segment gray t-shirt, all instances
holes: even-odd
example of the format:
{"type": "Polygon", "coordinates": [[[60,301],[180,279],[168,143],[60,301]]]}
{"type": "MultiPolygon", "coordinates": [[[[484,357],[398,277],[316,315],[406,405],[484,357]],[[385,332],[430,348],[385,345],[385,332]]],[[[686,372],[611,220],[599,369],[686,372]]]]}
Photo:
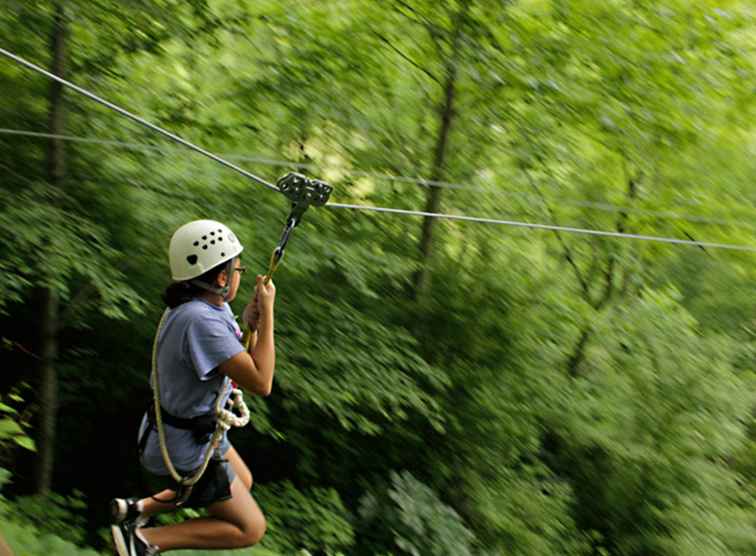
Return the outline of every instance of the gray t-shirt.
{"type": "MultiPolygon", "coordinates": [[[[169,311],[158,337],[157,360],[161,406],[174,417],[191,418],[215,411],[216,396],[220,393],[225,401],[231,393],[231,380],[218,373],[218,365],[244,350],[241,341],[241,332],[227,303],[220,307],[199,299],[194,299],[169,311]]],[[[192,470],[201,465],[208,445],[197,444],[190,430],[178,429],[164,423],[168,451],[174,467],[186,471],[192,470]]],[[[160,449],[157,431],[153,430],[149,434],[142,457],[142,464],[149,472],[161,475],[168,474],[160,449]]],[[[219,451],[224,454],[229,445],[225,434],[219,451]]],[[[140,428],[140,437],[147,425],[146,414],[140,428]]]]}

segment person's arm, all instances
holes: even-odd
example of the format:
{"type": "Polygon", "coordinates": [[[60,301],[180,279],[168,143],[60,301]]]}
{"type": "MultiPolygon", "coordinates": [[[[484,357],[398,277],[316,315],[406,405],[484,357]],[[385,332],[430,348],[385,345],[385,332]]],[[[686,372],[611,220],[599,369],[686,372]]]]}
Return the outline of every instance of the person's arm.
{"type": "Polygon", "coordinates": [[[256,294],[259,310],[256,325],[256,331],[250,339],[248,351],[237,354],[220,365],[219,371],[230,378],[245,390],[264,396],[270,395],[272,387],[275,365],[274,325],[274,311],[275,287],[273,283],[263,284],[264,277],[258,275],[256,294]]]}

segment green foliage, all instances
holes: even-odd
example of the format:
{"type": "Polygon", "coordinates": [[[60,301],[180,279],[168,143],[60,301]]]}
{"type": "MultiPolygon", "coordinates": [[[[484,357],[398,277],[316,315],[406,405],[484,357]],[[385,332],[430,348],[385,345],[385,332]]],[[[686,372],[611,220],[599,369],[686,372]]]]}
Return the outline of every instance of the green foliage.
{"type": "Polygon", "coordinates": [[[567,415],[553,424],[566,444],[564,468],[573,478],[580,505],[577,518],[603,532],[614,551],[635,555],[646,551],[674,555],[688,554],[694,544],[701,554],[746,554],[756,546],[756,530],[743,501],[737,474],[724,464],[744,442],[743,422],[755,398],[732,371],[733,357],[737,355],[737,346],[724,337],[701,337],[695,321],[678,304],[679,295],[646,290],[633,304],[607,312],[596,324],[595,339],[589,344],[567,415]]]}
{"type": "Polygon", "coordinates": [[[369,545],[365,548],[376,554],[390,553],[398,555],[461,556],[473,554],[474,537],[455,510],[441,501],[433,490],[416,479],[409,472],[391,472],[390,483],[384,491],[372,492],[364,496],[360,502],[359,515],[359,529],[369,545]]]}
{"type": "Polygon", "coordinates": [[[288,336],[291,348],[281,354],[281,387],[293,396],[288,403],[293,409],[301,402],[311,404],[334,419],[346,430],[356,429],[367,434],[377,434],[381,429],[381,423],[387,421],[405,421],[410,413],[422,415],[440,428],[442,419],[434,393],[446,386],[447,378],[417,355],[414,339],[405,330],[376,321],[343,301],[333,301],[314,296],[305,296],[299,300],[296,325],[291,327],[283,325],[282,334],[288,336]],[[384,388],[387,383],[393,384],[393,388],[384,388]],[[342,349],[346,345],[351,345],[351,349],[342,349]]]}
{"type": "Polygon", "coordinates": [[[289,480],[284,482],[256,486],[254,494],[266,517],[268,527],[262,545],[280,554],[287,556],[296,554],[302,549],[327,556],[336,556],[342,552],[348,554],[354,540],[350,514],[343,504],[337,492],[333,489],[314,487],[299,491],[289,480]]]}
{"type": "MultiPolygon", "coordinates": [[[[80,518],[75,517],[70,510],[81,510],[83,502],[77,497],[66,498],[56,495],[49,496],[46,501],[27,499],[11,502],[0,494],[0,534],[8,543],[16,556],[35,556],[41,554],[54,554],[64,556],[97,556],[97,552],[77,546],[85,533],[84,525],[80,518]],[[51,502],[52,508],[44,508],[45,504],[51,502]],[[50,522],[45,521],[49,518],[50,522]]],[[[0,467],[0,490],[12,476],[9,471],[0,467]]]]}
{"type": "Polygon", "coordinates": [[[79,545],[84,543],[86,532],[86,520],[85,513],[87,505],[81,492],[76,491],[67,496],[52,492],[44,495],[38,495],[18,497],[13,503],[13,511],[11,519],[30,525],[37,530],[79,545]]]}
{"type": "Polygon", "coordinates": [[[35,261],[17,268],[16,272],[25,278],[26,282],[56,289],[66,300],[73,297],[70,287],[71,282],[91,284],[92,290],[103,300],[100,306],[104,314],[112,318],[125,318],[125,311],[139,311],[138,297],[125,282],[125,278],[114,263],[120,254],[108,245],[107,231],[85,217],[80,217],[62,202],[62,196],[41,185],[32,185],[17,194],[4,199],[6,204],[0,208],[0,226],[10,232],[3,236],[1,249],[12,257],[20,260],[35,261]]]}
{"type": "Polygon", "coordinates": [[[25,409],[24,399],[21,394],[25,390],[24,385],[12,388],[6,395],[0,397],[0,453],[10,451],[11,446],[14,444],[30,451],[36,451],[35,441],[28,434],[31,425],[28,421],[29,417],[28,413],[25,409]]]}
{"type": "MultiPolygon", "coordinates": [[[[285,261],[277,275],[277,372],[273,396],[250,400],[255,431],[237,431],[234,441],[262,481],[255,490],[271,523],[266,544],[287,554],[296,549],[367,554],[458,554],[657,556],[754,553],[754,329],[756,269],[752,254],[456,222],[437,222],[431,256],[417,250],[424,220],[363,212],[312,208],[294,234],[285,261]],[[413,281],[418,271],[430,271],[428,295],[413,299],[413,281]]],[[[215,152],[240,154],[239,164],[270,180],[292,168],[332,181],[335,201],[423,210],[435,191],[445,212],[752,245],[754,241],[754,21],[752,4],[744,0],[594,1],[589,0],[305,2],[215,0],[131,2],[69,0],[68,78],[215,152]],[[428,178],[452,182],[429,188],[428,178]]],[[[1,134],[0,328],[9,342],[6,389],[36,364],[18,345],[34,345],[39,331],[38,288],[52,287],[61,299],[58,445],[66,491],[85,483],[90,500],[112,489],[133,490],[136,456],[125,449],[147,401],[150,346],[168,277],[164,253],[172,230],[189,219],[211,217],[229,223],[245,244],[244,265],[264,271],[289,206],[280,198],[68,91],[65,134],[126,142],[131,146],[66,141],[67,175],[55,189],[47,184],[44,139],[1,134]],[[98,482],[78,454],[90,454],[93,437],[108,478],[98,482]]],[[[39,130],[49,115],[49,82],[3,60],[0,65],[2,127],[39,130]]],[[[9,48],[47,65],[54,4],[12,1],[0,20],[9,48]]],[[[0,441],[26,442],[30,414],[0,391],[0,441]]],[[[49,505],[58,533],[73,519],[64,499],[49,505]]],[[[233,308],[239,313],[252,289],[247,280],[233,308]]],[[[41,516],[41,503],[25,502],[29,515],[41,516]]],[[[162,518],[171,523],[195,514],[180,513],[162,518]]]]}
{"type": "Polygon", "coordinates": [[[0,524],[0,532],[13,551],[15,556],[35,556],[41,554],[53,554],[63,556],[97,556],[102,554],[90,548],[82,548],[68,541],[44,531],[40,531],[30,525],[7,520],[0,524]]]}
{"type": "Polygon", "coordinates": [[[472,518],[482,537],[480,544],[486,549],[496,553],[516,555],[566,555],[574,556],[590,554],[590,544],[585,533],[580,531],[571,515],[572,506],[576,501],[568,483],[544,468],[523,465],[513,469],[502,466],[491,480],[481,480],[478,476],[468,473],[468,482],[465,486],[469,498],[476,501],[472,518]]]}

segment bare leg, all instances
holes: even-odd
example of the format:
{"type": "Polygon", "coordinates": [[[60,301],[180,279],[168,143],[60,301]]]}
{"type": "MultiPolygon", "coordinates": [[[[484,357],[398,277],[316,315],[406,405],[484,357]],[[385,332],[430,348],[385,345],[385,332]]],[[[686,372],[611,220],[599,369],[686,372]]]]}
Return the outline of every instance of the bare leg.
{"type": "Polygon", "coordinates": [[[232,499],[212,504],[208,508],[209,517],[191,519],[178,524],[155,528],[141,529],[141,533],[148,542],[158,546],[161,551],[183,548],[239,548],[254,545],[262,539],[266,529],[266,521],[259,507],[238,475],[231,485],[232,499]]]}
{"type": "MultiPolygon", "coordinates": [[[[175,496],[175,491],[167,489],[151,497],[147,497],[140,500],[143,515],[150,516],[162,512],[175,510],[176,506],[173,502],[159,502],[159,500],[171,501],[175,496]]],[[[252,487],[253,483],[253,477],[251,472],[247,466],[232,445],[223,456],[227,459],[237,475],[249,491],[252,487]]]]}
{"type": "Polygon", "coordinates": [[[247,490],[251,490],[253,483],[253,477],[251,472],[247,466],[233,446],[231,446],[224,456],[229,462],[234,470],[237,476],[241,479],[242,483],[246,486],[247,490]]]}
{"type": "Polygon", "coordinates": [[[175,497],[176,494],[174,490],[167,489],[152,496],[140,500],[142,510],[141,511],[142,515],[146,516],[150,516],[161,512],[174,510],[176,507],[172,501],[175,497]],[[157,500],[164,500],[167,502],[160,502],[157,500]]]}

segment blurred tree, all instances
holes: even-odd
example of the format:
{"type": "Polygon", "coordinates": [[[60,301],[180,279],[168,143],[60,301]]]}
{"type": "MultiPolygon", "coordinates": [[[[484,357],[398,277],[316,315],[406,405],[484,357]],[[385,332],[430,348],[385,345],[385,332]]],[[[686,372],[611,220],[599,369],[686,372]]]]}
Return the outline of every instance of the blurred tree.
{"type": "MultiPolygon", "coordinates": [[[[494,554],[747,554],[752,549],[754,518],[746,481],[753,475],[745,424],[753,422],[753,255],[443,221],[424,227],[415,219],[323,209],[308,213],[278,274],[280,358],[274,397],[252,401],[256,431],[238,431],[233,441],[252,464],[258,483],[291,480],[280,494],[283,506],[321,488],[335,489],[349,512],[371,491],[395,528],[357,528],[356,544],[366,551],[431,552],[435,538],[454,550],[494,554]],[[419,280],[425,286],[419,303],[411,299],[419,280]],[[425,242],[433,254],[424,259],[417,247],[425,242]]],[[[748,1],[590,2],[584,1],[450,2],[441,6],[424,0],[376,2],[154,2],[81,4],[70,0],[69,69],[75,80],[217,152],[242,153],[244,164],[266,176],[292,167],[333,181],[336,201],[455,212],[732,243],[753,244],[753,20],[748,1]]],[[[32,257],[46,237],[62,241],[55,269],[61,305],[69,305],[82,283],[108,284],[98,292],[89,287],[59,335],[61,400],[70,414],[57,420],[67,442],[56,441],[61,462],[77,462],[66,482],[101,496],[127,487],[95,478],[100,466],[135,483],[133,449],[112,431],[130,431],[144,407],[149,344],[161,306],[156,298],[167,280],[164,249],[171,230],[187,219],[212,215],[237,228],[245,244],[245,264],[264,269],[287,209],[285,202],[115,116],[67,98],[67,132],[143,144],[145,148],[80,143],[67,149],[66,196],[50,193],[38,140],[0,137],[7,195],[0,207],[1,227],[25,234],[3,234],[0,278],[9,340],[40,326],[26,302],[40,275],[32,257]],[[102,438],[102,458],[81,459],[91,438],[102,438]],[[105,297],[125,285],[130,296],[105,297]],[[114,322],[118,309],[131,318],[114,322]]],[[[43,80],[24,80],[20,69],[1,64],[0,86],[10,100],[0,108],[4,126],[30,127],[47,109],[43,80]]],[[[46,45],[35,32],[51,28],[53,11],[19,3],[28,32],[11,34],[19,53],[41,53],[46,45]]],[[[19,29],[19,17],[0,13],[2,28],[19,29]]]]}
{"type": "MultiPolygon", "coordinates": [[[[89,214],[94,206],[68,178],[66,154],[62,138],[67,131],[64,86],[50,80],[47,106],[43,108],[37,103],[31,104],[31,113],[47,113],[48,144],[44,156],[46,172],[32,169],[35,155],[13,157],[9,170],[21,180],[15,191],[11,187],[0,212],[0,219],[9,234],[3,238],[6,261],[13,261],[3,279],[10,287],[9,300],[27,299],[31,290],[39,303],[39,426],[37,432],[39,455],[36,465],[35,491],[42,494],[50,490],[54,465],[57,414],[59,406],[58,377],[59,336],[65,327],[71,325],[71,317],[95,299],[100,311],[112,318],[125,318],[124,310],[139,311],[138,297],[121,272],[117,263],[118,252],[107,245],[108,234],[104,226],[89,214]],[[16,174],[16,168],[23,171],[23,175],[16,174]]],[[[4,16],[2,24],[9,27],[21,21],[32,21],[34,34],[41,38],[49,28],[50,72],[65,78],[69,77],[71,51],[80,46],[70,36],[92,13],[84,3],[62,0],[45,7],[15,4],[4,16]]],[[[21,110],[11,118],[18,122],[33,118],[20,107],[9,106],[6,111],[21,110]]],[[[125,12],[139,19],[143,17],[141,2],[125,12]]],[[[172,7],[169,3],[151,11],[163,10],[163,20],[169,20],[172,7]]],[[[142,48],[154,47],[155,37],[146,33],[142,48]]],[[[7,74],[17,79],[21,70],[14,68],[7,74]]],[[[109,27],[101,31],[117,35],[118,28],[109,27]]],[[[198,2],[192,7],[200,14],[203,2],[198,2]]],[[[77,51],[78,59],[86,59],[87,53],[77,51]]],[[[32,40],[36,49],[42,49],[42,42],[32,40]]],[[[161,28],[161,21],[152,19],[153,26],[161,28]]],[[[105,13],[117,17],[114,8],[105,13]]],[[[103,49],[98,49],[95,58],[102,55],[103,49]]],[[[24,86],[19,81],[11,86],[24,86]]],[[[132,49],[137,44],[130,39],[132,49]]],[[[88,28],[83,34],[87,40],[88,28]]]]}
{"type": "Polygon", "coordinates": [[[370,554],[389,554],[418,556],[427,554],[433,556],[472,555],[474,536],[465,526],[455,511],[438,499],[434,492],[407,472],[398,473],[392,472],[385,490],[366,494],[361,501],[359,511],[360,526],[363,530],[361,553],[370,554]]]}

